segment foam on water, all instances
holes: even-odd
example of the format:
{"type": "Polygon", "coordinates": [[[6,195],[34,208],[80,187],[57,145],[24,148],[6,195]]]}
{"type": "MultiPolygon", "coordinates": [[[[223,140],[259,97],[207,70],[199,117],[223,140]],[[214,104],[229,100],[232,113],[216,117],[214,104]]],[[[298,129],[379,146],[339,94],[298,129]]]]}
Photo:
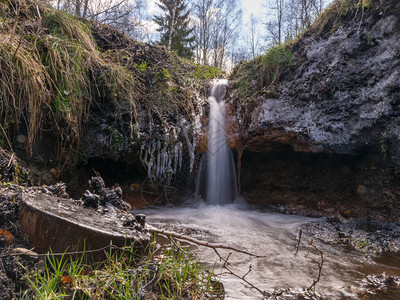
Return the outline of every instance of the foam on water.
{"type": "MultiPolygon", "coordinates": [[[[229,259],[231,269],[241,276],[247,272],[251,264],[253,269],[245,278],[262,290],[271,292],[275,289],[282,288],[289,288],[299,290],[309,287],[317,275],[318,268],[312,259],[319,260],[318,253],[312,252],[306,257],[310,248],[307,243],[313,238],[304,233],[301,242],[299,252],[295,256],[296,235],[297,229],[302,224],[315,219],[266,211],[263,212],[241,203],[236,203],[221,206],[215,205],[197,204],[193,207],[179,207],[148,209],[140,212],[147,214],[148,223],[156,227],[176,231],[200,239],[246,249],[251,252],[265,257],[257,258],[234,252],[229,259]]],[[[361,253],[353,251],[349,252],[346,248],[324,244],[316,239],[314,243],[323,251],[325,261],[323,267],[321,279],[316,288],[317,292],[321,293],[328,299],[357,299],[356,292],[362,290],[362,279],[368,274],[380,274],[384,272],[400,275],[400,266],[394,267],[379,263],[361,253]]],[[[229,275],[223,275],[221,278],[227,293],[227,299],[262,299],[261,295],[256,291],[245,286],[243,281],[229,275]]],[[[222,265],[212,249],[201,247],[196,250],[202,261],[219,273],[222,265]]],[[[225,258],[230,251],[218,250],[225,258]]]]}

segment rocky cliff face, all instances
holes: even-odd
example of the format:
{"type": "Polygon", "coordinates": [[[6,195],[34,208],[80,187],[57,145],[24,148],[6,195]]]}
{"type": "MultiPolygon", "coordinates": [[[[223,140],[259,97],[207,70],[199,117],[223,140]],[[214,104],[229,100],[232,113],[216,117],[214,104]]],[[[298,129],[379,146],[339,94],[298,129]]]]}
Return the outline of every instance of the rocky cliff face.
{"type": "MultiPolygon", "coordinates": [[[[347,206],[375,207],[382,212],[400,201],[399,185],[400,151],[400,42],[400,5],[398,1],[370,1],[367,6],[357,1],[336,1],[302,38],[287,47],[298,62],[283,74],[277,83],[263,88],[247,100],[257,103],[254,109],[248,110],[251,122],[242,131],[242,142],[245,148],[242,165],[243,191],[250,197],[266,202],[293,202],[301,205],[305,202],[325,203],[332,211],[345,202],[347,206]],[[275,93],[264,92],[273,86],[275,93]],[[260,182],[252,185],[253,177],[260,182]]],[[[233,89],[234,102],[241,102],[240,107],[246,106],[246,100],[238,98],[238,90],[233,89]]]]}

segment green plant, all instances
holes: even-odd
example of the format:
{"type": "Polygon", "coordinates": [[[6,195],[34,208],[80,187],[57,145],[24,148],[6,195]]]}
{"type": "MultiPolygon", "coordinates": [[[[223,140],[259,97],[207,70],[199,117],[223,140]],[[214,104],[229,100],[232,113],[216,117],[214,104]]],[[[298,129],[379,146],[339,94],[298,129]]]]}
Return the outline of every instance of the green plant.
{"type": "Polygon", "coordinates": [[[140,255],[135,249],[134,245],[127,245],[123,247],[111,247],[105,253],[106,259],[101,262],[89,265],[85,263],[87,255],[84,251],[81,256],[76,257],[65,252],[59,257],[50,252],[45,258],[45,267],[43,271],[37,270],[24,276],[29,289],[21,292],[20,299],[56,299],[60,298],[81,299],[142,299],[144,293],[151,295],[158,299],[178,299],[182,298],[193,299],[210,299],[223,298],[223,292],[217,289],[213,272],[208,271],[187,252],[175,247],[174,244],[164,246],[160,253],[154,241],[147,248],[147,255],[140,255]]]}
{"type": "Polygon", "coordinates": [[[211,80],[217,78],[223,77],[224,75],[223,71],[217,68],[212,66],[200,65],[197,64],[195,70],[191,75],[192,78],[196,78],[204,80],[211,80]]]}
{"type": "Polygon", "coordinates": [[[111,146],[114,150],[121,151],[125,150],[125,146],[124,139],[122,134],[118,132],[118,130],[110,126],[108,128],[110,135],[111,146]]]}
{"type": "Polygon", "coordinates": [[[170,73],[164,68],[163,67],[160,71],[155,74],[156,79],[159,81],[165,81],[169,79],[170,77],[170,73]]]}
{"type": "Polygon", "coordinates": [[[139,64],[137,64],[135,63],[134,65],[138,70],[142,72],[146,71],[146,69],[148,69],[147,61],[143,61],[139,64]]]}
{"type": "Polygon", "coordinates": [[[282,74],[289,68],[294,66],[298,63],[295,59],[288,45],[281,45],[270,48],[266,54],[258,56],[252,61],[239,64],[235,69],[231,78],[233,78],[233,85],[237,90],[240,98],[243,99],[249,97],[255,93],[264,92],[269,92],[273,91],[272,87],[279,79],[282,74]]]}

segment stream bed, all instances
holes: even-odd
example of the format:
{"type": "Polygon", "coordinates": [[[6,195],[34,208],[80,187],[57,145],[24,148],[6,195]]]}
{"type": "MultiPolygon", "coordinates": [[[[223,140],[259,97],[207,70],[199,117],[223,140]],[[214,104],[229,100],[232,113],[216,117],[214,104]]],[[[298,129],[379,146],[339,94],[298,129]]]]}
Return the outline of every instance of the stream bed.
{"type": "MultiPolygon", "coordinates": [[[[297,229],[307,223],[322,220],[296,215],[291,215],[255,208],[242,203],[220,206],[200,204],[177,207],[148,208],[139,212],[146,214],[148,224],[163,229],[173,231],[199,239],[227,245],[246,250],[262,257],[255,257],[233,252],[229,258],[229,267],[236,275],[243,276],[252,268],[245,278],[260,290],[271,294],[279,290],[288,290],[281,294],[282,299],[296,299],[296,295],[304,292],[318,276],[318,265],[312,261],[320,262],[321,258],[318,252],[307,244],[313,239],[316,247],[322,251],[324,260],[320,281],[316,284],[315,291],[327,299],[400,299],[400,291],[398,279],[400,275],[400,259],[396,256],[376,256],[349,249],[348,247],[331,245],[313,237],[309,234],[303,232],[297,255],[295,248],[297,242],[296,237],[297,229]]],[[[255,289],[248,286],[244,281],[229,274],[222,274],[221,279],[226,291],[226,299],[262,299],[263,295],[255,289]]],[[[221,268],[223,264],[212,249],[201,247],[195,250],[200,260],[218,274],[227,272],[221,268]]],[[[231,251],[218,250],[221,256],[226,258],[231,251]]]]}

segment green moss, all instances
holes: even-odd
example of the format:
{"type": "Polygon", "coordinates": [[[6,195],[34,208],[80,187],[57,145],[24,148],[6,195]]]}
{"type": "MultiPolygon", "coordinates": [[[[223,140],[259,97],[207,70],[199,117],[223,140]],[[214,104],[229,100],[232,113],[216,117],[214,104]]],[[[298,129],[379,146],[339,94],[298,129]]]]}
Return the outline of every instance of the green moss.
{"type": "Polygon", "coordinates": [[[111,143],[111,147],[115,150],[119,152],[122,152],[126,150],[124,139],[122,134],[116,129],[110,126],[109,125],[108,129],[110,136],[111,143]]]}
{"type": "Polygon", "coordinates": [[[194,78],[205,80],[211,80],[216,78],[220,78],[225,76],[224,72],[222,70],[212,66],[200,65],[197,64],[196,67],[195,71],[190,74],[191,77],[194,78]]]}
{"type": "Polygon", "coordinates": [[[159,81],[165,81],[169,79],[170,79],[171,76],[167,69],[163,68],[160,71],[155,74],[155,78],[159,81]]]}
{"type": "Polygon", "coordinates": [[[370,245],[368,240],[364,239],[360,239],[362,240],[358,240],[356,243],[356,247],[360,249],[362,249],[368,247],[370,245]]]}
{"type": "Polygon", "coordinates": [[[138,70],[142,72],[146,71],[147,67],[148,69],[147,62],[148,61],[144,61],[139,64],[137,64],[135,63],[134,65],[138,70]]]}
{"type": "Polygon", "coordinates": [[[281,45],[270,49],[266,54],[258,56],[253,60],[248,62],[244,62],[238,65],[234,70],[231,76],[233,85],[237,91],[240,98],[244,99],[256,93],[263,92],[272,92],[272,85],[277,82],[282,74],[290,67],[292,67],[298,63],[294,59],[292,52],[287,45],[281,45]]]}

